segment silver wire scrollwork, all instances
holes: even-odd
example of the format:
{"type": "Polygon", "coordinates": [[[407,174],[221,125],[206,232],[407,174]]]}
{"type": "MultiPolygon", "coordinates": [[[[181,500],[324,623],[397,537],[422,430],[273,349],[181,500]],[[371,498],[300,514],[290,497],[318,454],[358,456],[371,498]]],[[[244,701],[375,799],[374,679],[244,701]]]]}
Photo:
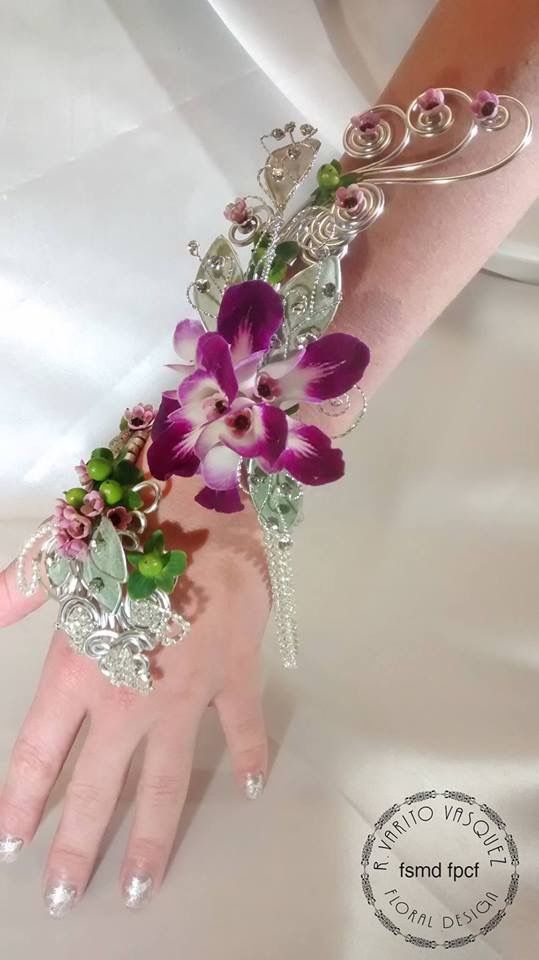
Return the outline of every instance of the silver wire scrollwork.
{"type": "MultiPolygon", "coordinates": [[[[127,570],[123,539],[134,552],[142,551],[139,535],[131,530],[118,532],[107,517],[102,517],[93,535],[88,555],[84,561],[69,560],[58,553],[56,546],[56,528],[53,520],[45,521],[24,546],[17,561],[17,580],[19,587],[26,596],[34,595],[41,584],[59,604],[57,627],[65,633],[73,650],[96,661],[103,675],[115,686],[123,686],[144,694],[149,693],[153,687],[149,653],[160,646],[168,646],[183,640],[191,625],[181,614],[173,610],[169,594],[157,589],[148,598],[133,600],[127,593],[127,570]],[[29,565],[31,573],[29,579],[26,572],[29,565]]],[[[146,516],[157,509],[161,494],[159,483],[146,479],[132,488],[146,498],[145,505],[136,514],[141,516],[140,533],[146,529],[146,516]]]]}

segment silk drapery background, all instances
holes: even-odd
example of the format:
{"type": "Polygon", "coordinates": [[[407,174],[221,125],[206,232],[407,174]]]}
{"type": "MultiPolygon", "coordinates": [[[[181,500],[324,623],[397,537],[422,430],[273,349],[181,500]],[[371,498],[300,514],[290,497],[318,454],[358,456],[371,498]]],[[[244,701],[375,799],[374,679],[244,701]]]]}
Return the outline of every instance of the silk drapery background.
{"type": "MultiPolygon", "coordinates": [[[[537,890],[537,564],[539,535],[537,427],[538,289],[481,274],[445,313],[372,403],[368,418],[347,444],[348,474],[336,496],[322,489],[307,496],[307,521],[297,537],[298,590],[303,639],[300,673],[283,675],[268,635],[265,696],[274,763],[266,794],[259,804],[245,806],[235,791],[213,716],[205,717],[178,848],[166,886],[144,919],[124,914],[115,888],[132,788],[128,790],[109,840],[110,849],[82,906],[63,926],[51,926],[40,905],[39,871],[58,816],[61,782],[35,842],[18,864],[0,874],[0,917],[7,956],[146,956],[157,941],[162,957],[308,958],[409,957],[411,948],[383,930],[362,898],[359,861],[362,843],[380,812],[412,791],[445,786],[475,794],[504,815],[522,851],[522,888],[506,920],[489,938],[461,951],[461,957],[535,957],[537,890]]],[[[6,0],[0,6],[2,71],[0,157],[1,502],[3,559],[7,561],[49,508],[81,454],[110,435],[125,404],[155,397],[172,379],[161,365],[169,359],[172,326],[188,312],[184,292],[193,272],[184,244],[193,237],[207,243],[220,227],[219,211],[237,192],[252,189],[261,156],[257,137],[292,117],[317,122],[330,155],[335,152],[344,120],[376,96],[431,5],[418,2],[312,3],[173,0],[47,0],[25,5],[6,0]]],[[[1,755],[6,758],[36,682],[54,613],[49,605],[30,620],[3,632],[0,681],[1,755]]]]}

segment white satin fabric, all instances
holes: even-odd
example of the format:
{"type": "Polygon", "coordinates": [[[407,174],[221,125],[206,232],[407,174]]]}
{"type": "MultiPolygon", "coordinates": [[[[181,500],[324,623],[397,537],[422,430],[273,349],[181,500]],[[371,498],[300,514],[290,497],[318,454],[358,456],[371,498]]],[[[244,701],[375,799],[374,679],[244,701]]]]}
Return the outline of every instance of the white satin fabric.
{"type": "MultiPolygon", "coordinates": [[[[303,645],[300,673],[283,674],[269,636],[265,701],[274,763],[264,799],[247,806],[237,794],[213,715],[205,718],[176,858],[160,897],[142,919],[122,913],[116,887],[133,789],[128,789],[95,881],[76,914],[60,927],[51,925],[40,905],[38,874],[57,821],[66,776],[56,791],[36,840],[17,865],[0,873],[1,954],[11,958],[183,957],[200,960],[409,958],[415,949],[395,939],[374,919],[360,891],[360,848],[375,819],[390,805],[416,790],[448,787],[474,794],[504,815],[522,851],[522,888],[507,918],[489,938],[459,952],[459,958],[533,960],[537,951],[538,645],[538,430],[539,290],[483,274],[476,279],[416,348],[373,403],[365,425],[347,442],[348,474],[337,491],[319,490],[307,497],[307,520],[297,539],[298,589],[303,645]]],[[[334,153],[345,117],[366,105],[386,79],[430,6],[429,0],[343,2],[232,0],[40,0],[31,4],[1,3],[0,254],[2,559],[7,560],[44,515],[81,455],[110,435],[125,405],[155,398],[173,379],[161,366],[171,357],[170,335],[176,321],[188,313],[183,295],[195,266],[184,250],[189,238],[207,243],[219,228],[219,211],[240,190],[252,189],[261,154],[257,137],[291,117],[313,120],[334,153]]],[[[35,686],[55,611],[49,605],[31,619],[4,632],[0,678],[0,753],[4,762],[35,686]]]]}

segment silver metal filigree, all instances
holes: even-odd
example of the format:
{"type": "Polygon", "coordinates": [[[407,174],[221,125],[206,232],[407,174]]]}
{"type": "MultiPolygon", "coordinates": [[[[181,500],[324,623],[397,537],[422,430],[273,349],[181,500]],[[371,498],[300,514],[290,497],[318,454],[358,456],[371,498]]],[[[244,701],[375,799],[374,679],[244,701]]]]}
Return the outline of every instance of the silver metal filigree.
{"type": "MultiPolygon", "coordinates": [[[[157,588],[148,598],[135,600],[129,597],[126,587],[128,576],[123,540],[127,538],[132,551],[141,551],[140,538],[132,531],[118,532],[107,517],[102,517],[90,543],[89,556],[82,561],[65,559],[56,549],[56,527],[52,520],[46,521],[23,547],[17,562],[17,581],[22,592],[29,597],[42,585],[60,603],[56,627],[65,633],[73,650],[96,661],[103,675],[115,686],[124,686],[143,694],[149,693],[153,687],[149,653],[160,646],[169,646],[183,640],[191,625],[181,614],[173,610],[169,594],[157,588]],[[31,577],[27,579],[26,568],[30,559],[31,577]]],[[[132,488],[147,498],[146,506],[136,513],[142,517],[141,532],[146,527],[146,515],[157,509],[160,497],[160,487],[154,480],[145,480],[132,488]]]]}

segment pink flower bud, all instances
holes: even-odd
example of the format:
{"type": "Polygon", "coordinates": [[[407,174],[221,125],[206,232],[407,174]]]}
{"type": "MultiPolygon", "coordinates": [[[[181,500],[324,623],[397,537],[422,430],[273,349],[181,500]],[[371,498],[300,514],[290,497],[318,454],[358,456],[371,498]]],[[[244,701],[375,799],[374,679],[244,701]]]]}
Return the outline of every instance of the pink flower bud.
{"type": "Polygon", "coordinates": [[[499,108],[499,99],[497,95],[486,90],[480,90],[472,100],[471,107],[472,112],[477,119],[490,119],[495,117],[499,108]]]}
{"type": "Polygon", "coordinates": [[[226,219],[234,223],[243,224],[249,219],[251,212],[248,206],[245,198],[239,197],[225,207],[224,214],[226,219]]]}
{"type": "Polygon", "coordinates": [[[423,92],[418,99],[418,104],[424,113],[435,113],[444,104],[445,100],[444,94],[442,90],[438,88],[429,88],[423,92]]]}

